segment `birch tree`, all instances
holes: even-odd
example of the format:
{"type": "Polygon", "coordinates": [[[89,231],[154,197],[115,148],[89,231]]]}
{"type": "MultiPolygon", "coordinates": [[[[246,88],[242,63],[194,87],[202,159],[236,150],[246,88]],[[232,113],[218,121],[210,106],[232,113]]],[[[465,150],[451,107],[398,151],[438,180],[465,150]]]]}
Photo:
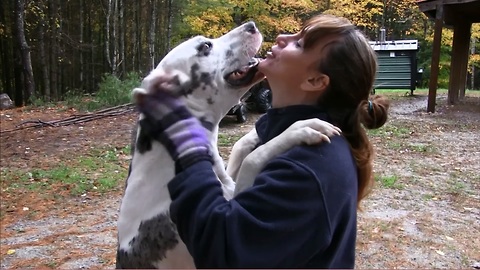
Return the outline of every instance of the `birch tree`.
{"type": "Polygon", "coordinates": [[[148,38],[148,47],[150,62],[150,67],[153,71],[156,65],[155,56],[155,35],[157,31],[157,1],[155,0],[150,0],[150,17],[149,26],[150,26],[148,38]]]}

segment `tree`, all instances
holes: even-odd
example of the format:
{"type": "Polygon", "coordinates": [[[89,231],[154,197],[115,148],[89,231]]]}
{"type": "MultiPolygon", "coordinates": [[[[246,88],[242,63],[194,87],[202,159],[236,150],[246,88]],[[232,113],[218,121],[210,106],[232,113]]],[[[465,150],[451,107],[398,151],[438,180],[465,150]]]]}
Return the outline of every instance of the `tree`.
{"type": "Polygon", "coordinates": [[[29,102],[34,92],[35,86],[29,46],[27,43],[25,36],[24,18],[25,12],[25,0],[15,0],[15,7],[14,5],[15,15],[14,31],[15,41],[15,63],[17,72],[16,75],[17,79],[15,101],[15,106],[20,106],[29,102]]]}
{"type": "Polygon", "coordinates": [[[151,0],[149,1],[150,7],[150,26],[148,38],[148,47],[151,66],[152,71],[154,69],[156,65],[155,50],[155,35],[157,31],[157,4],[155,0],[151,0]]]}
{"type": "Polygon", "coordinates": [[[0,47],[1,61],[0,70],[1,78],[0,91],[8,94],[12,99],[15,93],[14,89],[15,85],[11,67],[13,66],[13,55],[12,51],[13,47],[12,30],[14,30],[10,26],[12,19],[12,13],[8,12],[13,8],[11,5],[11,1],[3,1],[0,7],[0,47]]]}
{"type": "MultiPolygon", "coordinates": [[[[32,96],[55,101],[61,99],[69,90],[81,93],[95,93],[105,73],[121,77],[132,71],[144,76],[178,43],[195,35],[204,35],[208,37],[216,37],[249,20],[254,20],[265,38],[260,56],[274,44],[276,36],[281,33],[293,33],[299,30],[303,21],[315,14],[324,12],[346,17],[362,30],[372,40],[377,40],[380,27],[386,27],[388,40],[407,39],[419,39],[421,46],[418,55],[420,67],[425,69],[424,77],[428,79],[433,24],[416,6],[416,0],[268,0],[264,1],[252,0],[139,0],[135,1],[113,0],[83,0],[73,1],[51,0],[13,0],[0,2],[0,91],[8,94],[19,104],[24,104],[32,96]]],[[[475,24],[472,29],[472,45],[469,63],[469,85],[478,85],[480,57],[479,27],[475,24]]],[[[448,79],[451,45],[451,31],[444,28],[441,57],[440,86],[446,86],[448,79]]]]}
{"type": "Polygon", "coordinates": [[[476,84],[479,82],[475,80],[475,75],[479,72],[476,70],[480,69],[480,23],[476,23],[472,25],[472,30],[470,50],[470,54],[468,66],[470,74],[469,80],[470,84],[469,85],[470,89],[475,89],[476,84]]]}

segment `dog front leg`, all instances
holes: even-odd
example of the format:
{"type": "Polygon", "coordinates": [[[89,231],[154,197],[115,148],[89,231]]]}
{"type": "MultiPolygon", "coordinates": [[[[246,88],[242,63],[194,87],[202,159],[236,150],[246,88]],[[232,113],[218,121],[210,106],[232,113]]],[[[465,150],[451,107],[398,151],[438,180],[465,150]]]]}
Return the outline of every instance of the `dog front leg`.
{"type": "Polygon", "coordinates": [[[258,147],[245,157],[239,168],[235,187],[234,196],[252,185],[256,176],[264,168],[268,161],[272,159],[291,148],[298,145],[304,144],[311,145],[319,143],[323,141],[330,142],[329,136],[340,135],[340,129],[325,121],[314,118],[313,119],[298,121],[293,124],[286,130],[276,137],[264,144],[258,147]]]}
{"type": "Polygon", "coordinates": [[[238,140],[234,145],[231,152],[227,165],[226,173],[238,184],[238,180],[237,179],[239,170],[242,163],[247,156],[253,151],[255,147],[260,141],[255,128],[238,140]]]}
{"type": "Polygon", "coordinates": [[[212,149],[213,162],[214,161],[213,165],[213,169],[218,178],[219,181],[221,182],[224,196],[227,200],[230,200],[233,196],[234,191],[235,187],[235,183],[231,177],[226,173],[223,159],[221,157],[218,152],[218,148],[214,147],[212,149]]]}

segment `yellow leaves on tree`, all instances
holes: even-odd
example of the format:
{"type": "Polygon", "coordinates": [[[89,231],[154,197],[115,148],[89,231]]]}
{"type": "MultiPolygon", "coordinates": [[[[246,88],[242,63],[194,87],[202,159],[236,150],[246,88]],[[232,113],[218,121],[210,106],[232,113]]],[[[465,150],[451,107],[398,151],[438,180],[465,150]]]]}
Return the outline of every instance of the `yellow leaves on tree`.
{"type": "Polygon", "coordinates": [[[200,12],[185,16],[183,22],[188,25],[192,34],[200,34],[209,37],[217,37],[229,31],[233,27],[233,23],[231,14],[231,10],[227,7],[220,7],[218,6],[214,8],[208,8],[205,10],[200,12]]]}

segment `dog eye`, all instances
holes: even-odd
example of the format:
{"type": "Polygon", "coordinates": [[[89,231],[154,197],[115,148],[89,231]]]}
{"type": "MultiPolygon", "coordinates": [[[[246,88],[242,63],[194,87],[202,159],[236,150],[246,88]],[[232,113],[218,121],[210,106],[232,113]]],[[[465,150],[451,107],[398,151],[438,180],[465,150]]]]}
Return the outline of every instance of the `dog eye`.
{"type": "Polygon", "coordinates": [[[208,56],[212,48],[213,44],[211,42],[207,41],[206,41],[201,44],[199,44],[197,48],[198,54],[200,56],[208,56]]]}

